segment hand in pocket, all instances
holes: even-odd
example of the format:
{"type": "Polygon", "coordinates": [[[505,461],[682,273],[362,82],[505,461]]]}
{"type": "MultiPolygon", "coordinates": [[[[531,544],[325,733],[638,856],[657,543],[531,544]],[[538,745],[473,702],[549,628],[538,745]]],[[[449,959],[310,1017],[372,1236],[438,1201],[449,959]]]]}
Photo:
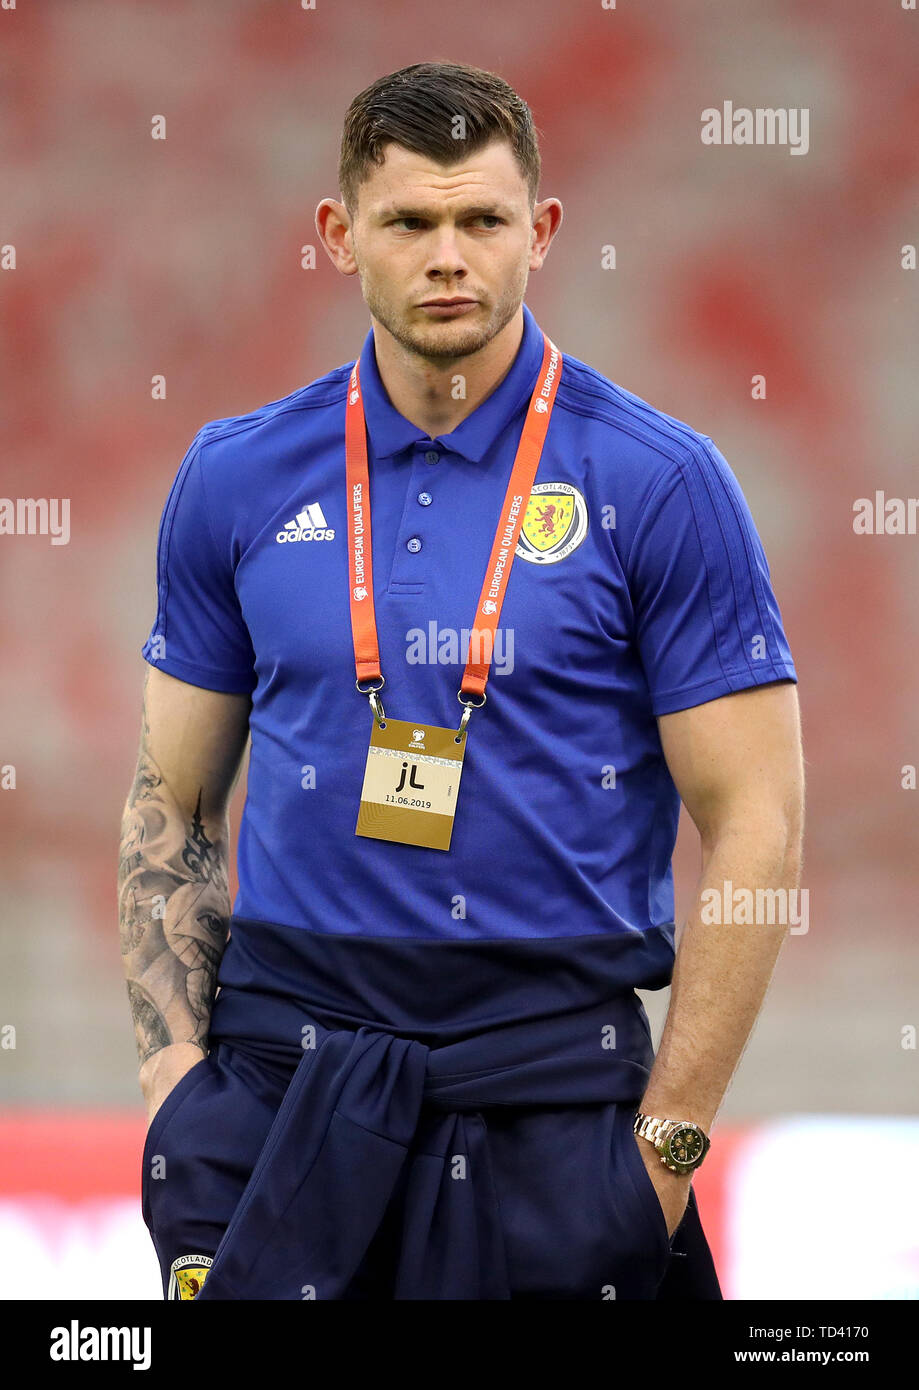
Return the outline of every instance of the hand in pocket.
{"type": "Polygon", "coordinates": [[[632,1139],[638,1148],[650,1181],[658,1198],[666,1224],[668,1238],[672,1238],[684,1215],[688,1203],[692,1174],[681,1175],[674,1173],[661,1162],[659,1156],[651,1143],[633,1134],[632,1139]]]}

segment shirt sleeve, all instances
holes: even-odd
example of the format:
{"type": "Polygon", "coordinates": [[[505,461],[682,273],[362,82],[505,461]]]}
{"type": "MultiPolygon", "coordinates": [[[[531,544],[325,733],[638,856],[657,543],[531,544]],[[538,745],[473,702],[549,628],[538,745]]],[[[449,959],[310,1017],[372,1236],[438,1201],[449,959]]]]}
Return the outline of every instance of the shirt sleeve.
{"type": "Polygon", "coordinates": [[[636,530],[627,564],[634,609],[636,638],[656,716],[695,706],[743,689],[780,680],[798,681],[765,555],[748,506],[732,469],[709,437],[700,438],[691,459],[671,470],[652,492],[636,530]]]}
{"type": "Polygon", "coordinates": [[[190,684],[227,693],[251,693],[257,682],[254,651],[236,591],[231,556],[222,553],[215,541],[201,471],[201,435],[199,431],[182,462],[168,496],[159,525],[156,566],[157,610],[155,622],[141,652],[148,663],[190,684]]]}

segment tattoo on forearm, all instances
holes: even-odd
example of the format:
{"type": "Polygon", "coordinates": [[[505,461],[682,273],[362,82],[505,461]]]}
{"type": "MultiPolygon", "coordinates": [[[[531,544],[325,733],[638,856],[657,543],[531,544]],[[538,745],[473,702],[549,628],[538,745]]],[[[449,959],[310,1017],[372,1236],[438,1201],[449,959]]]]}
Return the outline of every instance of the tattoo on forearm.
{"type": "Polygon", "coordinates": [[[165,1020],[151,1000],[134,980],[128,980],[128,993],[135,1025],[143,1034],[149,1045],[149,1055],[172,1042],[165,1020]]]}
{"type": "Polygon", "coordinates": [[[123,820],[118,878],[121,943],[140,1064],[162,1048],[176,1042],[192,1042],[205,1051],[218,967],[226,943],[230,911],[227,868],[226,824],[206,826],[202,812],[203,789],[199,790],[197,806],[188,825],[146,747],[148,728],[145,714],[140,758],[123,820]]]}
{"type": "Polygon", "coordinates": [[[186,836],[186,844],[182,856],[183,862],[192,874],[200,875],[204,879],[209,878],[213,861],[210,852],[215,847],[206,835],[201,817],[201,789],[199,789],[199,795],[192,821],[191,834],[186,836]]]}

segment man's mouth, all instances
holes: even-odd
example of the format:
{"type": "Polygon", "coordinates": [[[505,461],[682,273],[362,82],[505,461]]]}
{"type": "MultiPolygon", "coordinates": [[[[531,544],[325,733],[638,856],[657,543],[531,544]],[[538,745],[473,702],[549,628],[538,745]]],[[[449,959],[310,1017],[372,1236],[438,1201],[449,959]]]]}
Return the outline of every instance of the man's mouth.
{"type": "Polygon", "coordinates": [[[436,318],[453,317],[468,312],[477,305],[478,301],[467,297],[440,297],[422,303],[419,307],[424,308],[436,318]]]}

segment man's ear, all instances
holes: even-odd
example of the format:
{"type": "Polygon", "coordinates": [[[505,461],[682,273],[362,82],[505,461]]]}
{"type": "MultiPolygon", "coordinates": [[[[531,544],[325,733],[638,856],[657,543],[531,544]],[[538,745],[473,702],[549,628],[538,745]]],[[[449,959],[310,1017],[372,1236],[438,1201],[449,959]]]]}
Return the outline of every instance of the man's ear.
{"type": "Polygon", "coordinates": [[[321,201],[316,210],[315,223],[320,241],[333,264],[339,272],[345,275],[354,275],[358,268],[352,251],[351,219],[344,204],[327,197],[321,201]]]}
{"type": "Polygon", "coordinates": [[[533,238],[530,255],[530,270],[537,270],[542,266],[551,243],[561,225],[563,214],[563,207],[558,199],[550,198],[535,204],[533,211],[533,238]]]}

